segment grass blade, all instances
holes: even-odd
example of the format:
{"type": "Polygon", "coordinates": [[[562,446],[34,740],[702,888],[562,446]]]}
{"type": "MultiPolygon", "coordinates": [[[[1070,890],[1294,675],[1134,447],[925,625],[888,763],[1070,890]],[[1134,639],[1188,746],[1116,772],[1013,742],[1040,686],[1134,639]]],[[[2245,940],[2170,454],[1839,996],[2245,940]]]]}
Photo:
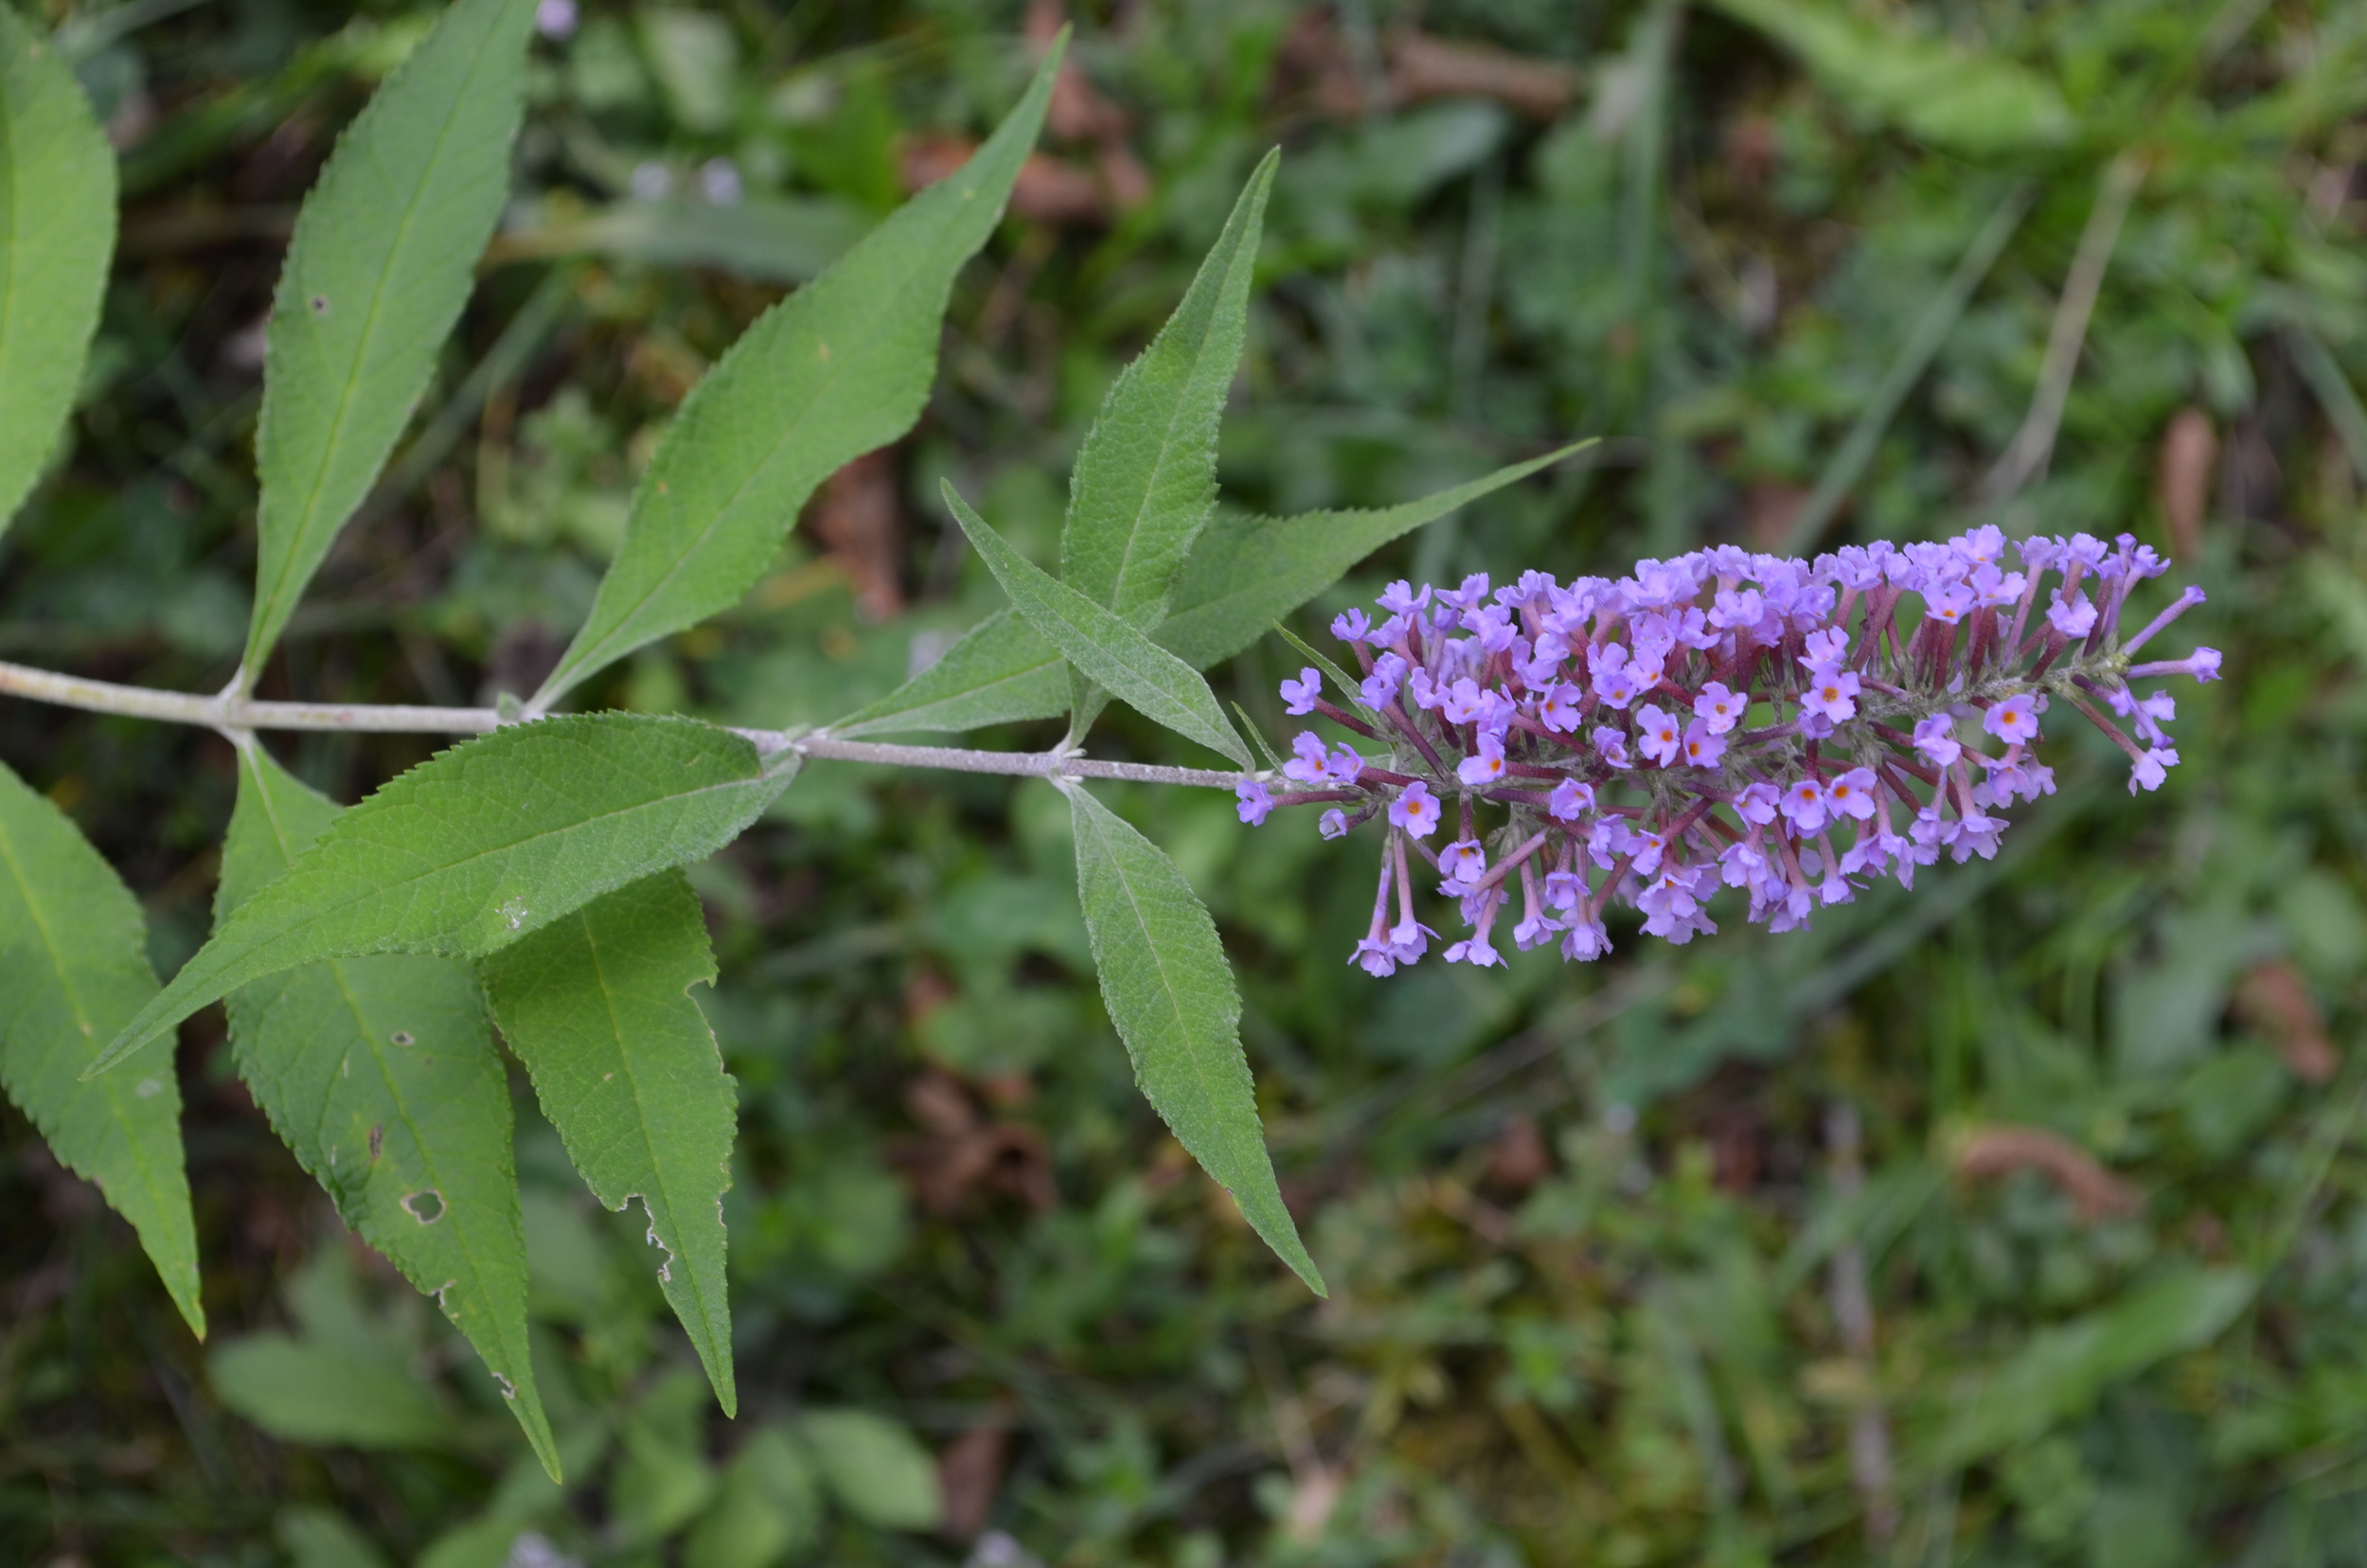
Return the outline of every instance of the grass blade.
{"type": "Polygon", "coordinates": [[[2011,188],[1972,241],[1942,291],[1927,305],[1878,387],[1820,474],[1816,486],[1790,524],[1784,553],[1802,556],[1812,548],[1861,476],[1896,412],[1946,341],[1984,277],[2037,198],[2038,185],[2023,181],[2011,188]]]}

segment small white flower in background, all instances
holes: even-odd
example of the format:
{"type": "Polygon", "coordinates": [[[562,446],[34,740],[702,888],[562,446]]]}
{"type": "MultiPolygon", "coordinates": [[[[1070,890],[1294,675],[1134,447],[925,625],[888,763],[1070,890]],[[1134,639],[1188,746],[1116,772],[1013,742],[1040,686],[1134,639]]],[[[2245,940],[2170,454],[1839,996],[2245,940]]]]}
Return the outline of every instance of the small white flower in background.
{"type": "Polygon", "coordinates": [[[576,0],[538,0],[535,15],[535,28],[542,36],[557,41],[563,41],[573,36],[578,26],[578,9],[576,0]]]}
{"type": "Polygon", "coordinates": [[[998,1530],[989,1530],[979,1537],[963,1568],[1043,1568],[1042,1562],[1007,1533],[998,1530]]]}
{"type": "Polygon", "coordinates": [[[637,164],[629,177],[629,190],[633,198],[644,201],[660,201],[670,193],[673,184],[672,173],[664,165],[652,159],[637,164]]]}
{"type": "Polygon", "coordinates": [[[583,1568],[582,1559],[562,1553],[539,1532],[526,1531],[514,1538],[503,1568],[583,1568]]]}
{"type": "Polygon", "coordinates": [[[702,193],[710,204],[721,205],[736,205],[741,201],[744,193],[742,176],[737,165],[730,158],[719,157],[710,160],[701,167],[699,177],[702,193]]]}

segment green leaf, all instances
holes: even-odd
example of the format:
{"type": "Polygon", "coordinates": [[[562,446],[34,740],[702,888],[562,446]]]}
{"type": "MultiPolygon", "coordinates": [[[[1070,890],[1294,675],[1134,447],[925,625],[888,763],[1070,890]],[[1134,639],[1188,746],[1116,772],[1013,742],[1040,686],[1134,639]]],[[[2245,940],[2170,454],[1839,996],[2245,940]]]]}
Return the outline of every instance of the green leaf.
{"type": "Polygon", "coordinates": [[[805,1446],[786,1428],[774,1424],[758,1430],[744,1443],[727,1470],[718,1505],[691,1530],[684,1547],[684,1568],[769,1568],[810,1548],[819,1538],[824,1523],[824,1506],[814,1465],[805,1446]]]}
{"type": "Polygon", "coordinates": [[[995,723],[1053,717],[1065,710],[1069,696],[1063,659],[1023,618],[1008,609],[998,611],[970,630],[934,665],[883,698],[828,726],[830,734],[850,738],[873,733],[924,730],[959,731],[995,723]]]}
{"type": "Polygon", "coordinates": [[[1938,1444],[1937,1463],[1955,1468],[2038,1436],[2057,1422],[2085,1412],[2107,1387],[2135,1376],[2170,1355],[2199,1347],[2217,1336],[2251,1300],[2258,1283],[2249,1272],[2233,1268],[2206,1269],[2184,1263],[2091,1313],[2037,1332],[2017,1353],[1977,1384],[1969,1406],[1954,1414],[1938,1444]]]}
{"type": "Polygon", "coordinates": [[[942,1519],[943,1506],[935,1462],[902,1425],[867,1412],[841,1409],[810,1412],[800,1418],[799,1429],[827,1489],[837,1502],[863,1522],[882,1528],[923,1530],[934,1528],[942,1519]]]}
{"type": "Polygon", "coordinates": [[[62,812],[0,766],[0,1084],[45,1139],[62,1164],[98,1185],[110,1205],[133,1224],[176,1307],[201,1339],[206,1331],[179,1125],[180,1100],[169,1042],[157,1042],[134,1053],[127,1071],[94,1081],[83,1078],[100,1044],[156,993],[140,910],[129,891],[62,812]]]}
{"type": "Polygon", "coordinates": [[[2075,120],[2054,84],[2009,59],[1971,51],[1942,35],[1843,10],[1829,0],[1713,0],[1718,10],[1767,34],[1801,59],[1822,84],[1863,112],[1890,122],[1933,146],[1974,155],[2060,144],[2076,130],[2075,120]]]}
{"type": "MultiPolygon", "coordinates": [[[[1162,621],[1177,575],[1214,510],[1219,421],[1240,357],[1263,214],[1281,154],[1272,150],[1255,171],[1182,302],[1148,347],[1125,368],[1108,395],[1073,469],[1071,503],[1063,528],[1061,579],[1067,585],[1148,633],[1162,621]]],[[[1082,737],[1103,702],[1087,672],[1072,664],[1070,680],[1071,737],[1082,737]]]]}
{"type": "Polygon", "coordinates": [[[1378,509],[1320,511],[1281,519],[1230,515],[1219,518],[1191,553],[1176,589],[1171,611],[1155,640],[1195,666],[1203,668],[1244,650],[1283,616],[1326,590],[1365,556],[1413,530],[1594,444],[1590,438],[1399,506],[1378,509]]]}
{"type": "Polygon", "coordinates": [[[1007,543],[965,503],[948,482],[942,490],[958,522],[1024,620],[1075,668],[1151,720],[1229,757],[1245,769],[1252,766],[1249,753],[1231,729],[1204,679],[1191,667],[1156,645],[1142,631],[1048,575],[1007,543]]]}
{"type": "Polygon", "coordinates": [[[341,527],[361,503],[426,387],[439,349],[471,292],[476,264],[507,196],[510,147],[518,125],[533,0],[457,0],[342,135],[319,181],[302,206],[276,294],[267,334],[265,394],[256,437],[259,488],[257,592],[238,683],[251,685],[341,527]]]}
{"type": "Polygon", "coordinates": [[[715,1038],[687,988],[715,979],[716,968],[700,902],[680,870],[667,870],[601,897],[489,958],[482,967],[487,991],[504,1037],[532,1077],[542,1106],[596,1196],[617,1211],[639,1197],[649,1220],[649,1239],[667,1254],[658,1274],[665,1295],[688,1332],[726,1415],[736,1414],[721,1209],[736,1128],[735,1083],[723,1069],[715,1038]]]}
{"type": "Polygon", "coordinates": [[[1218,424],[1242,352],[1248,300],[1266,204],[1281,155],[1270,151],[1255,169],[1184,297],[1151,344],[1124,370],[1109,392],[1076,461],[1061,543],[1061,579],[1068,586],[1147,632],[1163,620],[1177,574],[1215,509],[1218,424]]]}
{"type": "Polygon", "coordinates": [[[1107,1010],[1130,1054],[1139,1086],[1184,1148],[1233,1197],[1258,1236],[1320,1296],[1326,1291],[1281,1198],[1262,1137],[1251,1077],[1237,1035],[1239,998],[1212,920],[1184,877],[1164,852],[1084,791],[1068,785],[1080,898],[1107,1010]]]}
{"type": "Polygon", "coordinates": [[[765,571],[812,489],[845,463],[904,434],[918,417],[934,377],[941,320],[954,275],[992,231],[1041,122],[1063,50],[1050,49],[1025,97],[962,169],[911,200],[808,286],[759,318],[687,398],[640,483],[621,547],[598,591],[591,615],[529,707],[538,711],[589,676],[635,649],[731,607],[765,571]]]}
{"type": "Polygon", "coordinates": [[[267,1332],[230,1341],[208,1358],[211,1383],[223,1403],[274,1436],[292,1442],[384,1449],[444,1447],[455,1433],[454,1418],[432,1399],[418,1379],[403,1369],[364,1360],[282,1334],[267,1332]]]}
{"type": "Polygon", "coordinates": [[[458,745],[400,775],[340,816],[283,876],[240,906],[166,989],[120,1034],[91,1071],[96,1073],[225,992],[269,974],[330,956],[395,951],[476,957],[499,950],[614,888],[710,853],[738,835],[789,784],[795,754],[782,754],[770,767],[748,739],[696,721],[611,712],[510,726],[458,745]]]}
{"type": "Polygon", "coordinates": [[[5,6],[0,4],[0,525],[10,519],[40,472],[71,409],[98,317],[116,236],[116,173],[115,158],[66,61],[5,6]]]}
{"type": "MultiPolygon", "coordinates": [[[[499,1381],[538,1455],[556,1477],[558,1459],[533,1373],[526,1321],[527,1266],[512,1147],[512,1114],[507,1077],[494,1049],[476,977],[470,966],[444,957],[384,954],[328,958],[265,976],[227,995],[234,1062],[280,1137],[331,1197],[345,1221],[436,1302],[499,1381]]],[[[240,791],[223,853],[216,922],[223,927],[292,867],[342,815],[335,804],[289,775],[250,736],[240,742],[240,791]]],[[[362,1436],[307,1439],[364,1442],[362,1436]]]]}
{"type": "Polygon", "coordinates": [[[275,1534],[293,1568],[386,1568],[386,1560],[369,1538],[338,1511],[324,1506],[299,1504],[282,1507],[275,1521],[275,1534]]]}
{"type": "MultiPolygon", "coordinates": [[[[1220,514],[1191,548],[1175,589],[1171,611],[1152,640],[1202,670],[1243,650],[1283,616],[1321,593],[1373,549],[1592,444],[1582,442],[1398,507],[1371,510],[1313,512],[1285,519],[1220,514]]],[[[1002,610],[970,630],[939,662],[886,696],[828,727],[841,737],[921,730],[955,731],[997,723],[1053,717],[1066,710],[1070,699],[1059,652],[1018,615],[1002,610]]]]}

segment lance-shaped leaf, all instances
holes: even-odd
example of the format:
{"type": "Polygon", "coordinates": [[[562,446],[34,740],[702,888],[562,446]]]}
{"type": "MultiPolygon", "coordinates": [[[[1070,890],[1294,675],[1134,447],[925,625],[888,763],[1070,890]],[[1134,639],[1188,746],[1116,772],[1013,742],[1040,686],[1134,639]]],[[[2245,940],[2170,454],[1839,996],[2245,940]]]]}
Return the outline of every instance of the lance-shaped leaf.
{"type": "Polygon", "coordinates": [[[829,726],[830,734],[846,737],[917,730],[960,731],[994,723],[1052,717],[1065,711],[1069,698],[1065,662],[1022,615],[1007,609],[1000,610],[971,629],[933,666],[885,696],[829,726]]]}
{"type": "Polygon", "coordinates": [[[1177,586],[1168,617],[1156,633],[1157,641],[1198,668],[1206,668],[1245,650],[1284,615],[1319,595],[1371,552],[1421,526],[1580,451],[1591,442],[1580,442],[1399,506],[1385,508],[1314,512],[1284,519],[1221,516],[1194,548],[1177,586]]]}
{"type": "Polygon", "coordinates": [[[616,658],[731,607],[763,573],[814,487],[847,461],[901,436],[917,419],[934,377],[940,325],[954,275],[990,234],[1041,126],[1064,45],[1049,50],[1024,98],[961,169],[908,202],[815,280],[757,320],[687,398],[640,483],[620,548],[598,590],[590,616],[530,705],[538,710],[616,658]]]}
{"type": "MultiPolygon", "coordinates": [[[[1215,509],[1218,427],[1245,338],[1247,305],[1267,199],[1280,159],[1276,149],[1255,169],[1184,297],[1149,347],[1128,366],[1110,391],[1077,459],[1062,539],[1062,581],[1147,633],[1163,620],[1176,576],[1215,509]]],[[[1083,670],[1071,666],[1072,734],[1082,736],[1104,701],[1083,670]]]]}
{"type": "MultiPolygon", "coordinates": [[[[1244,650],[1282,616],[1318,596],[1372,550],[1592,444],[1584,441],[1397,507],[1367,510],[1319,511],[1285,518],[1220,514],[1193,545],[1153,641],[1202,670],[1244,650]]],[[[829,726],[830,733],[843,737],[920,730],[956,731],[995,723],[1054,717],[1066,709],[1069,697],[1060,654],[1023,616],[1002,610],[972,629],[935,664],[894,691],[829,726]]]]}
{"type": "Polygon", "coordinates": [[[516,132],[534,0],[457,0],[346,131],[300,212],[276,294],[266,339],[265,395],[257,434],[259,499],[257,592],[239,678],[241,689],[254,679],[340,529],[364,498],[427,385],[439,349],[471,292],[474,269],[507,196],[510,144],[516,132]]]}
{"type": "Polygon", "coordinates": [[[96,1183],[110,1204],[133,1224],[174,1303],[195,1332],[205,1335],[193,1225],[179,1126],[180,1100],[169,1042],[157,1042],[132,1055],[123,1071],[87,1081],[82,1078],[103,1043],[156,992],[138,905],[109,866],[55,805],[0,766],[0,1083],[68,1168],[96,1183]]]}
{"type": "Polygon", "coordinates": [[[1282,1201],[1262,1137],[1251,1077],[1237,1035],[1239,998],[1211,918],[1169,857],[1078,786],[1066,786],[1071,807],[1079,893],[1106,1007],[1130,1056],[1138,1085],[1184,1148],[1231,1194],[1256,1233],[1320,1296],[1326,1290],[1282,1201]]]}
{"type": "Polygon", "coordinates": [[[721,1195],[727,1186],[736,1122],[735,1086],[689,986],[712,982],[717,971],[700,902],[681,871],[669,870],[604,895],[485,961],[485,986],[504,1037],[530,1074],[544,1111],[595,1195],[614,1210],[640,1199],[649,1221],[649,1239],[666,1255],[657,1274],[664,1292],[688,1333],[727,1416],[736,1412],[721,1195]]]}
{"type": "Polygon", "coordinates": [[[695,721],[611,712],[511,726],[460,744],[397,777],[337,819],[283,876],[242,904],[102,1055],[95,1073],[232,989],[322,957],[406,951],[472,958],[496,951],[619,885],[706,855],[734,838],[784,789],[794,772],[793,753],[768,764],[745,738],[695,721]]]}
{"type": "Polygon", "coordinates": [[[97,320],[115,239],[116,187],[116,161],[66,62],[5,6],[0,6],[0,524],[11,517],[46,460],[72,405],[97,320]]]}
{"type": "Polygon", "coordinates": [[[2062,143],[2077,129],[2076,119],[2053,82],[2010,58],[1970,50],[1940,32],[1825,0],[1712,0],[1718,9],[1773,38],[1800,58],[1824,85],[1862,111],[1891,122],[1934,146],[1977,155],[2062,143]]]}
{"type": "MultiPolygon", "coordinates": [[[[527,1270],[513,1156],[510,1094],[471,966],[446,957],[385,954],[325,959],[265,977],[230,993],[226,1000],[235,1064],[280,1137],[333,1200],[343,1219],[445,1311],[495,1376],[539,1457],[557,1478],[560,1463],[533,1375],[526,1321],[527,1270]]],[[[216,920],[221,924],[288,870],[341,814],[338,806],[291,776],[250,738],[240,743],[240,791],[223,851],[216,920]]]]}
{"type": "Polygon", "coordinates": [[[1149,346],[1124,370],[1111,389],[1076,461],[1061,544],[1061,579],[1068,586],[1148,632],[1163,619],[1175,579],[1215,508],[1218,423],[1242,351],[1249,294],[1266,204],[1279,161],[1279,151],[1270,152],[1255,169],[1182,302],[1149,346]]]}
{"type": "Polygon", "coordinates": [[[1253,765],[1247,751],[1223,716],[1204,679],[1193,668],[1159,647],[1130,623],[1049,576],[1006,543],[947,484],[942,490],[960,525],[1023,619],[1078,671],[1155,722],[1231,757],[1246,769],[1253,765]]]}

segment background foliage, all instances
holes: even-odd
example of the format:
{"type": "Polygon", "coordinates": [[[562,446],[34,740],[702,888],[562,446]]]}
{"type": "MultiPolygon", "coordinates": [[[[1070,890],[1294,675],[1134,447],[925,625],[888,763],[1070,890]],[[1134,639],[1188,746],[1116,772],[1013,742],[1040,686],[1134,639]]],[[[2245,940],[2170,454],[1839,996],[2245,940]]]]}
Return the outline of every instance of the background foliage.
{"type": "MultiPolygon", "coordinates": [[[[1044,1563],[2350,1562],[2367,1553],[2367,1168],[2350,1149],[2367,1074],[2347,1060],[2367,944],[2360,895],[2366,301],[2367,17],[2346,6],[1619,5],[1145,0],[1082,15],[1071,79],[1004,228],[956,281],[938,386],[915,436],[833,478],[748,601],[594,681],[592,701],[775,726],[848,711],[1005,601],[936,497],[948,478],[1041,566],[1055,565],[1063,472],[1108,383],[1176,303],[1256,160],[1284,146],[1220,474],[1229,503],[1268,513],[1398,502],[1590,433],[1601,449],[1397,543],[1334,599],[1401,574],[1599,569],[1717,538],[1774,545],[1839,503],[1825,537],[1942,535],[1990,507],[2012,527],[2139,532],[2203,581],[2230,679],[2197,695],[2170,789],[2131,804],[2091,751],[2000,858],[1820,917],[1814,934],[1372,982],[1344,965],[1365,893],[1303,821],[1245,832],[1221,795],[1110,789],[1100,796],[1176,858],[1223,925],[1282,1185],[1333,1293],[1317,1305],[1157,1126],[1101,1010],[1072,896],[1069,811],[1048,786],[817,765],[695,881],[721,965],[706,1007],[739,1088],[728,1221],[740,1416],[720,1418],[631,1218],[594,1205],[513,1068],[540,1379],[570,1481],[553,1488],[442,1319],[344,1230],[236,1080],[218,1010],[187,1027],[179,1059],[212,1344],[194,1343],[124,1226],[1,1112],[0,1556],[48,1563],[1044,1563]],[[2085,249],[2094,295],[2050,444],[2032,437],[2085,249]]],[[[514,187],[474,296],[384,480],[261,672],[260,694],[457,704],[535,689],[584,617],[635,477],[687,388],[748,321],[958,157],[1017,95],[1048,9],[847,3],[583,9],[572,35],[537,44],[514,187]]],[[[154,685],[210,691],[235,669],[250,614],[261,328],[299,194],[427,13],[273,0],[47,9],[119,152],[124,236],[70,447],[0,547],[0,653],[154,685]]],[[[126,872],[168,975],[205,935],[239,762],[213,736],[9,704],[0,749],[126,872]]],[[[279,746],[298,775],[347,801],[431,750],[424,738],[311,737],[279,746]]],[[[1279,728],[1270,646],[1216,673],[1219,693],[1279,728]]],[[[1096,749],[1165,757],[1161,733],[1112,708],[1096,749]]]]}

